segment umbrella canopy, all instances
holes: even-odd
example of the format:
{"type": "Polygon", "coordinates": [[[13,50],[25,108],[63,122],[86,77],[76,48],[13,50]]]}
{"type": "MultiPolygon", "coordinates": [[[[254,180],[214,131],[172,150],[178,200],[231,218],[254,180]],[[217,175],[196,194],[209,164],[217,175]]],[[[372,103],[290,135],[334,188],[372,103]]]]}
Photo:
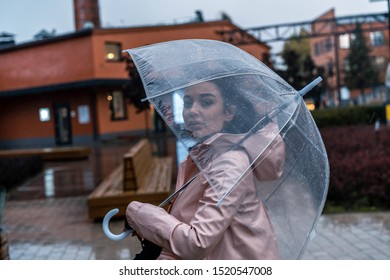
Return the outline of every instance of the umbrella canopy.
{"type": "Polygon", "coordinates": [[[275,234],[280,258],[293,259],[301,257],[308,242],[324,205],[329,181],[329,168],[327,156],[321,137],[313,119],[300,94],[268,67],[246,52],[230,44],[211,40],[179,40],[127,50],[139,71],[146,93],[146,97],[172,130],[219,198],[218,205],[229,203],[229,197],[234,192],[243,191],[243,183],[252,182],[258,199],[265,205],[275,234]],[[248,155],[235,166],[230,165],[222,168],[215,168],[216,164],[222,165],[221,156],[238,149],[248,155]],[[220,110],[216,110],[218,104],[222,104],[220,110]]]}

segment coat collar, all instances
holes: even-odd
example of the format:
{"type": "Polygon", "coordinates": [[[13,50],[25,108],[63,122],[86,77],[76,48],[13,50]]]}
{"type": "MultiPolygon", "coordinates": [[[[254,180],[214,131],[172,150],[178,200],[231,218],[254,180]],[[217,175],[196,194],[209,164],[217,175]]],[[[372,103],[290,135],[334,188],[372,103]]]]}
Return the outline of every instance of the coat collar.
{"type": "Polygon", "coordinates": [[[219,133],[215,134],[204,141],[204,142],[197,145],[190,150],[189,154],[193,160],[201,170],[206,169],[212,159],[222,154],[232,150],[244,150],[248,155],[251,166],[256,176],[260,180],[273,180],[278,178],[281,174],[283,169],[285,153],[285,148],[283,140],[279,133],[278,127],[275,123],[270,123],[262,129],[250,134],[239,134],[219,133]]]}

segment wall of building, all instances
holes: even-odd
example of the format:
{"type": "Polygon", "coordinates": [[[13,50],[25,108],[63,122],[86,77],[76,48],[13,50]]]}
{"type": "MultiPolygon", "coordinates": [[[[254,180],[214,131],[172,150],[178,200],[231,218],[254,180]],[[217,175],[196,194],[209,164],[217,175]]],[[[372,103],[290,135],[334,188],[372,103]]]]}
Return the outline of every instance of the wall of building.
{"type": "MultiPolygon", "coordinates": [[[[9,51],[0,51],[0,91],[8,91],[62,84],[99,78],[108,78],[119,79],[128,77],[124,62],[109,62],[105,60],[105,42],[119,42],[124,49],[171,40],[197,38],[221,40],[221,36],[217,32],[223,30],[231,30],[235,28],[229,21],[218,21],[209,23],[196,23],[185,25],[159,26],[143,28],[99,29],[92,31],[92,35],[83,35],[55,40],[51,39],[43,43],[33,43],[24,47],[17,47],[9,51]]],[[[263,53],[270,49],[262,43],[239,46],[261,60],[263,53]]]]}
{"type": "MultiPolygon", "coordinates": [[[[334,48],[335,39],[334,36],[322,37],[316,37],[310,38],[311,56],[314,62],[318,66],[323,66],[328,73],[329,67],[333,64],[333,73],[335,73],[335,66],[336,60],[334,48]],[[330,40],[331,45],[331,49],[326,49],[326,40],[330,40]]],[[[327,23],[317,23],[314,21],[312,25],[312,32],[320,32],[327,33],[331,32],[335,30],[335,26],[331,22],[327,23]]],[[[322,20],[333,19],[335,16],[335,12],[333,8],[320,16],[315,20],[322,20]]],[[[336,79],[336,75],[326,77],[329,86],[332,91],[335,91],[337,83],[336,79]]]]}
{"type": "Polygon", "coordinates": [[[76,91],[58,94],[53,94],[49,93],[19,97],[11,97],[3,98],[0,104],[1,119],[0,124],[0,147],[7,146],[55,145],[55,139],[54,103],[65,103],[69,104],[71,115],[71,125],[74,142],[78,142],[84,140],[88,141],[92,139],[93,134],[92,109],[91,96],[89,92],[76,91]],[[87,105],[90,109],[90,121],[87,123],[79,123],[78,108],[81,105],[87,105]],[[50,120],[43,122],[39,120],[39,108],[50,108],[50,120]]]}
{"type": "MultiPolygon", "coordinates": [[[[161,26],[142,28],[116,29],[107,29],[95,30],[93,33],[93,49],[95,76],[97,78],[110,78],[127,77],[123,63],[119,62],[105,62],[105,42],[120,42],[122,46],[123,50],[161,42],[182,39],[206,39],[221,40],[222,38],[217,31],[222,31],[233,30],[235,27],[228,21],[218,21],[207,23],[196,23],[184,25],[161,26]]],[[[269,47],[260,43],[239,46],[244,50],[261,60],[264,52],[269,52],[269,47]]]]}
{"type": "Polygon", "coordinates": [[[60,84],[89,79],[94,76],[94,69],[91,38],[83,36],[66,40],[55,41],[50,43],[36,45],[26,48],[20,48],[7,52],[0,52],[0,91],[14,90],[60,84]]]}
{"type": "MultiPolygon", "coordinates": [[[[81,84],[95,80],[128,80],[125,61],[110,62],[106,60],[105,42],[111,42],[120,43],[123,49],[132,48],[170,40],[199,38],[221,40],[218,31],[237,28],[228,21],[196,23],[181,25],[132,28],[100,29],[80,32],[76,34],[34,43],[16,47],[8,51],[0,51],[0,92],[9,92],[35,88],[34,94],[1,98],[0,107],[0,146],[47,145],[55,145],[54,103],[65,103],[69,104],[72,116],[71,120],[73,143],[78,143],[84,141],[91,141],[95,138],[108,139],[131,134],[144,134],[147,129],[152,129],[152,112],[138,114],[135,107],[125,99],[126,118],[115,120],[111,119],[110,102],[106,97],[114,91],[121,91],[122,87],[116,86],[89,85],[81,84]],[[89,105],[90,123],[80,124],[78,118],[78,108],[82,105],[89,105]],[[51,120],[47,122],[40,122],[38,113],[39,108],[51,108],[51,120]],[[63,85],[80,82],[77,87],[66,89],[61,89],[63,85]],[[46,87],[43,93],[38,92],[41,87],[46,87]],[[46,88],[53,85],[53,89],[46,88]]],[[[241,47],[259,59],[263,58],[263,53],[269,51],[269,47],[259,43],[245,45],[241,47]]]]}
{"type": "Polygon", "coordinates": [[[137,113],[136,108],[125,100],[126,119],[120,120],[112,120],[111,115],[109,102],[107,99],[108,94],[110,93],[110,89],[102,89],[98,91],[96,103],[97,113],[97,122],[99,135],[103,138],[109,138],[134,133],[139,133],[141,134],[145,132],[145,128],[151,128],[151,121],[150,112],[137,113]]]}
{"type": "Polygon", "coordinates": [[[52,106],[50,100],[47,100],[47,96],[26,96],[24,99],[25,102],[20,102],[19,98],[14,97],[4,98],[0,104],[1,117],[0,128],[0,141],[11,140],[15,140],[22,137],[31,138],[51,137],[54,133],[54,124],[53,117],[50,121],[41,123],[39,120],[39,108],[50,107],[52,106]]]}
{"type": "MultiPolygon", "coordinates": [[[[337,74],[339,74],[340,89],[344,84],[344,79],[345,75],[343,70],[345,61],[349,53],[349,47],[342,48],[340,42],[342,36],[346,36],[350,46],[352,39],[352,33],[347,31],[355,30],[355,24],[343,24],[337,25],[332,21],[325,23],[316,21],[326,19],[335,19],[335,13],[334,9],[331,9],[313,21],[312,30],[321,33],[333,33],[336,35],[331,35],[316,37],[310,39],[311,47],[311,53],[313,60],[317,66],[323,66],[328,74],[330,67],[334,75],[326,77],[332,97],[336,103],[338,102],[337,87],[337,74]],[[326,45],[326,40],[328,40],[330,48],[324,48],[326,45]],[[318,52],[318,46],[322,46],[320,54],[318,52]],[[336,63],[338,63],[338,67],[339,73],[337,73],[336,63]]],[[[379,84],[384,84],[386,68],[389,61],[390,52],[389,51],[389,32],[383,29],[383,23],[377,22],[370,22],[368,23],[361,23],[363,28],[370,28],[372,31],[364,33],[367,45],[371,50],[369,55],[375,59],[384,61],[381,65],[375,65],[379,71],[379,84]],[[382,33],[384,42],[383,45],[371,46],[370,34],[374,30],[378,30],[382,33]]],[[[350,90],[350,98],[353,99],[361,95],[360,90],[350,90]]],[[[369,93],[373,91],[373,89],[367,88],[364,92],[369,93]]]]}

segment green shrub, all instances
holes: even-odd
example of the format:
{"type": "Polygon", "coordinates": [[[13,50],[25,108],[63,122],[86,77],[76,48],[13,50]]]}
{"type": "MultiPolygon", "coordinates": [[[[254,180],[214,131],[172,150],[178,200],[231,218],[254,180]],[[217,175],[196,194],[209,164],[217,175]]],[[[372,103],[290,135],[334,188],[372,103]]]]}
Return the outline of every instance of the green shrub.
{"type": "Polygon", "coordinates": [[[22,157],[0,158],[0,187],[4,187],[8,189],[20,184],[26,180],[31,177],[42,171],[43,167],[43,159],[39,156],[26,156],[22,157]]]}
{"type": "Polygon", "coordinates": [[[359,106],[351,107],[331,108],[323,109],[312,111],[312,115],[318,127],[321,128],[335,126],[343,126],[356,125],[373,124],[378,117],[381,121],[381,122],[385,122],[385,107],[380,105],[374,106],[359,106]]]}

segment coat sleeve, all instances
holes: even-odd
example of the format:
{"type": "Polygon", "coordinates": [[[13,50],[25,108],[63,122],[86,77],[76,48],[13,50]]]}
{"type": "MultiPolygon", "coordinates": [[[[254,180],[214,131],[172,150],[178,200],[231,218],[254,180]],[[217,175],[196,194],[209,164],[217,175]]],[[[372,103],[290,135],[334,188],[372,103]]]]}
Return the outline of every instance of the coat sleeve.
{"type": "Polygon", "coordinates": [[[249,165],[249,161],[245,152],[241,151],[231,151],[215,159],[212,166],[207,170],[207,176],[212,187],[207,187],[202,198],[200,199],[198,208],[192,220],[187,224],[180,221],[168,213],[163,209],[153,205],[136,202],[130,203],[127,209],[126,215],[130,225],[143,237],[167,249],[177,256],[184,259],[201,259],[207,256],[210,252],[218,243],[226,230],[230,225],[240,206],[249,184],[253,184],[253,178],[251,173],[247,175],[227,197],[220,206],[217,205],[222,193],[230,189],[247,169],[249,165]]]}

